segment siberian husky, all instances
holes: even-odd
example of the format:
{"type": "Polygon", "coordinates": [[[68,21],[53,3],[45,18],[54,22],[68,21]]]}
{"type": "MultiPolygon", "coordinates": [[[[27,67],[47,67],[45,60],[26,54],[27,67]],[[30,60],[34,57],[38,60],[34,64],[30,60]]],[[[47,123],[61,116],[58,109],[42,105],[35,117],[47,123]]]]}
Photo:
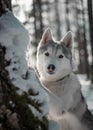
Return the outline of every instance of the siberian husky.
{"type": "MultiPolygon", "coordinates": [[[[50,101],[50,110],[49,114],[52,119],[58,121],[61,127],[60,129],[63,130],[85,130],[85,128],[88,130],[93,130],[93,118],[91,113],[88,109],[84,98],[82,95],[81,91],[81,87],[78,80],[76,76],[73,72],[74,67],[73,64],[73,39],[72,32],[70,31],[59,41],[55,41],[52,35],[50,28],[49,28],[45,30],[45,31],[37,48],[36,55],[36,62],[34,65],[34,66],[37,70],[41,84],[42,84],[49,95],[50,101]],[[79,126],[83,125],[84,127],[82,128],[79,126]]],[[[33,53],[32,55],[32,59],[33,57],[33,53]]]]}

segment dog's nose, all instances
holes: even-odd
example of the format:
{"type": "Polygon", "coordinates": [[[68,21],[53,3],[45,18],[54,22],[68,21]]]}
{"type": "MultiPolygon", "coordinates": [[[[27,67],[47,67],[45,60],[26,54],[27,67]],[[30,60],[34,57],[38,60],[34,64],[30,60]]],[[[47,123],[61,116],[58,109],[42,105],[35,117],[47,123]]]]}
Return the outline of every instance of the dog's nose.
{"type": "Polygon", "coordinates": [[[55,70],[55,66],[52,64],[51,63],[48,67],[48,70],[52,71],[55,70]]]}

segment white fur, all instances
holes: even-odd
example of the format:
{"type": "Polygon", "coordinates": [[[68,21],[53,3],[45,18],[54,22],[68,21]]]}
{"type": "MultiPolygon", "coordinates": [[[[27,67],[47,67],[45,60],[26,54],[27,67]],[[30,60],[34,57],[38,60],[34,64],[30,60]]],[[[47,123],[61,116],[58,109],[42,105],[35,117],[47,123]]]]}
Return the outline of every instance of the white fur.
{"type": "Polygon", "coordinates": [[[47,58],[44,54],[40,55],[37,54],[37,68],[39,72],[40,76],[40,80],[44,81],[43,80],[50,82],[48,81],[55,81],[60,79],[68,74],[72,71],[72,68],[69,60],[64,56],[63,59],[59,59],[58,56],[59,55],[61,54],[60,50],[55,54],[54,52],[53,54],[51,48],[50,48],[46,51],[50,52],[50,56],[48,57],[47,58]],[[51,75],[47,72],[47,68],[49,64],[54,64],[55,66],[55,70],[53,75],[51,75]]]}
{"type": "MultiPolygon", "coordinates": [[[[63,110],[68,111],[70,109],[74,109],[80,101],[81,99],[81,89],[78,81],[76,76],[72,73],[71,73],[69,77],[68,77],[63,80],[57,82],[53,82],[41,81],[44,86],[48,89],[60,99],[59,103],[59,107],[58,104],[57,105],[57,106],[56,105],[56,103],[54,104],[57,108],[58,107],[60,108],[58,109],[57,110],[59,112],[56,112],[56,109],[55,112],[56,113],[61,113],[62,111],[63,110]]],[[[86,105],[84,101],[82,104],[81,102],[81,106],[79,106],[76,114],[78,117],[82,117],[82,116],[85,111],[87,106],[86,105]]],[[[53,109],[54,111],[54,108],[50,108],[53,109]]]]}
{"type": "MultiPolygon", "coordinates": [[[[50,91],[49,90],[45,88],[45,89],[47,92],[49,96],[50,102],[49,107],[50,105],[49,115],[49,119],[53,121],[53,120],[58,124],[54,124],[54,127],[58,127],[58,128],[54,130],[85,130],[86,130],[88,129],[84,129],[86,128],[81,124],[79,120],[74,114],[67,112],[64,111],[63,115],[62,112],[62,102],[59,97],[58,97],[50,91]],[[56,125],[58,126],[55,126],[56,125]]],[[[49,130],[51,130],[51,127],[49,125],[49,130]]],[[[55,129],[52,128],[52,130],[53,130],[55,129]]]]}
{"type": "Polygon", "coordinates": [[[57,121],[60,126],[60,130],[85,130],[83,126],[75,115],[72,114],[67,112],[68,113],[63,114],[63,116],[57,119],[57,121]]]}
{"type": "MultiPolygon", "coordinates": [[[[69,58],[68,60],[65,56],[61,59],[58,58],[58,55],[63,52],[59,49],[56,51],[50,47],[47,51],[49,52],[49,56],[47,58],[44,54],[39,54],[38,51],[39,51],[39,47],[44,45],[46,41],[46,39],[51,40],[52,36],[49,35],[51,35],[50,30],[47,30],[44,34],[38,48],[37,53],[37,69],[40,75],[40,80],[43,86],[45,87],[50,99],[50,108],[49,115],[53,120],[57,121],[60,125],[60,130],[85,130],[81,128],[81,125],[78,119],[79,118],[81,118],[85,111],[86,111],[87,107],[85,102],[82,102],[81,97],[81,88],[79,83],[75,74],[72,73],[72,68],[69,58]],[[53,74],[49,74],[47,70],[47,68],[49,64],[51,64],[55,65],[55,69],[53,74]],[[66,110],[64,111],[74,110],[74,108],[76,109],[75,114],[76,115],[70,114],[72,113],[62,114],[62,111],[66,110]],[[78,107],[78,102],[81,105],[79,106],[78,107]],[[48,88],[48,92],[47,90],[48,88]],[[68,75],[70,76],[67,76],[68,75]],[[66,76],[68,77],[65,77],[66,76]],[[62,79],[63,78],[65,79],[62,79]],[[79,108],[76,108],[77,107],[79,108]]],[[[66,45],[71,49],[72,45],[72,36],[70,31],[63,39],[66,45]]],[[[62,55],[64,55],[63,53],[62,55]]]]}

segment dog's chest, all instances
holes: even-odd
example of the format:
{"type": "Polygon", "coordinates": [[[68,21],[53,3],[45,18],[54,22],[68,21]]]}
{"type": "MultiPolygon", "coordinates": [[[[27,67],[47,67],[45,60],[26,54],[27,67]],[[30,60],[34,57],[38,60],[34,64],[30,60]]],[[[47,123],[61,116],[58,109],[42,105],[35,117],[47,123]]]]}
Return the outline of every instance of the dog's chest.
{"type": "Polygon", "coordinates": [[[66,109],[64,110],[69,110],[69,107],[70,109],[73,105],[73,97],[75,90],[76,89],[72,89],[72,85],[71,87],[70,85],[66,83],[67,84],[61,84],[53,86],[52,86],[50,90],[57,96],[61,99],[62,103],[61,101],[62,105],[62,108],[66,109]],[[68,85],[69,85],[69,86],[68,87],[68,85]]]}
{"type": "Polygon", "coordinates": [[[68,110],[73,106],[74,106],[75,102],[78,102],[79,98],[78,100],[78,96],[76,99],[77,101],[75,101],[73,97],[75,96],[77,89],[81,88],[80,87],[80,85],[79,85],[77,80],[74,78],[72,81],[71,78],[68,78],[63,81],[56,82],[52,83],[46,83],[44,84],[45,86],[46,87],[51,91],[59,98],[60,98],[62,106],[63,109],[68,110]]]}

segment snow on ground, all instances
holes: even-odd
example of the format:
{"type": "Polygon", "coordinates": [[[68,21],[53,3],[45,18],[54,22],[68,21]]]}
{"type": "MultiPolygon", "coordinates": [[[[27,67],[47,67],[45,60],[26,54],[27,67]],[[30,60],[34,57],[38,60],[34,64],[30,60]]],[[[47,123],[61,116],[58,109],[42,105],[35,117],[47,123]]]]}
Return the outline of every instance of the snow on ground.
{"type": "MultiPolygon", "coordinates": [[[[41,85],[39,81],[36,76],[35,72],[32,70],[28,68],[26,58],[26,52],[27,46],[29,43],[29,35],[27,31],[24,27],[14,16],[11,12],[7,10],[7,12],[1,16],[0,17],[0,43],[1,45],[6,47],[6,52],[5,57],[8,62],[10,62],[10,66],[9,64],[6,68],[8,70],[10,79],[13,84],[18,87],[22,90],[27,91],[31,88],[34,92],[39,93],[37,96],[30,97],[38,100],[41,104],[42,102],[41,111],[42,109],[42,114],[38,112],[37,111],[37,116],[42,117],[42,116],[47,114],[48,112],[48,97],[41,85]]],[[[35,111],[34,107],[29,106],[35,115],[36,115],[36,109],[35,111]]],[[[21,92],[23,91],[19,91],[21,92]]]]}
{"type": "Polygon", "coordinates": [[[93,114],[93,86],[91,85],[91,81],[89,80],[87,80],[86,75],[81,75],[79,74],[77,75],[81,85],[81,89],[84,96],[87,102],[88,106],[88,107],[91,111],[93,114]]]}

